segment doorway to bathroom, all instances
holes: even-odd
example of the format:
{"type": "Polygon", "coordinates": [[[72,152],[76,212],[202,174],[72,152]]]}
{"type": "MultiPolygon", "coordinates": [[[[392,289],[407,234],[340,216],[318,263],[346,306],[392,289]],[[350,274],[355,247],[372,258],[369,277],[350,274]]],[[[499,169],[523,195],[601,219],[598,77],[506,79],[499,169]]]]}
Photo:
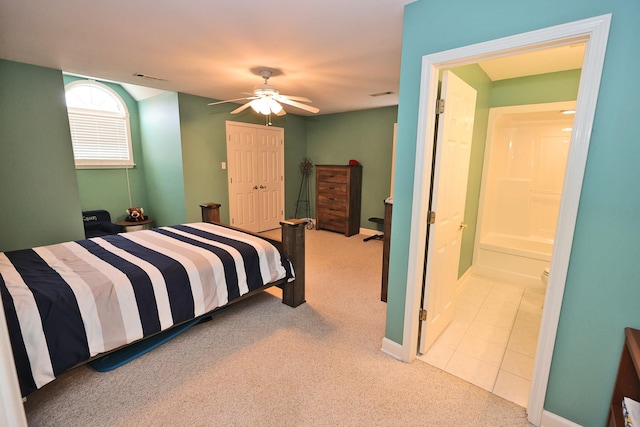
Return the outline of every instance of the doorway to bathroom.
{"type": "Polygon", "coordinates": [[[422,351],[419,359],[526,408],[530,390],[546,287],[546,275],[551,258],[575,111],[575,101],[490,108],[488,119],[477,221],[472,265],[458,281],[455,310],[452,320],[427,351],[422,351]]]}
{"type": "Polygon", "coordinates": [[[430,188],[440,177],[431,174],[434,140],[438,86],[438,75],[442,70],[518,53],[539,51],[551,47],[583,42],[587,43],[577,97],[577,107],[558,222],[547,292],[545,299],[530,396],[527,408],[528,420],[539,426],[544,413],[543,407],[551,367],[551,363],[562,303],[582,185],[605,53],[611,19],[611,14],[595,17],[482,43],[425,55],[422,59],[421,85],[420,89],[416,146],[416,154],[409,240],[408,262],[402,344],[398,344],[387,338],[383,339],[383,350],[405,361],[411,361],[416,357],[421,319],[420,312],[423,292],[429,293],[430,283],[423,283],[425,257],[431,256],[425,252],[429,213],[430,188]]]}

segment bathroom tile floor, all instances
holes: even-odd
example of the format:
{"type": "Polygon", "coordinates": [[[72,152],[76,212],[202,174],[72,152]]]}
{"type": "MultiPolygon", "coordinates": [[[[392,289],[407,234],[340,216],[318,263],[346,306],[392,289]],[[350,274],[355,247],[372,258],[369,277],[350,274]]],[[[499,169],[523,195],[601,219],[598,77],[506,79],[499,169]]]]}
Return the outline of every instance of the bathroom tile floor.
{"type": "Polygon", "coordinates": [[[544,294],[541,290],[514,285],[480,276],[472,275],[466,280],[456,301],[456,311],[453,321],[424,355],[418,355],[419,359],[517,404],[526,408],[528,400],[544,299],[544,294]]]}

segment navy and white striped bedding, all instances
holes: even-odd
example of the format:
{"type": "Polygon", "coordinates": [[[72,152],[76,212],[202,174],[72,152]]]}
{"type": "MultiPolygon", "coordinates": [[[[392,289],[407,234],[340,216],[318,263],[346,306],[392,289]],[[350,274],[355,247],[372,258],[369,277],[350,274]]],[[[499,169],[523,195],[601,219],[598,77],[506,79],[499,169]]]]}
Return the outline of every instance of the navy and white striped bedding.
{"type": "Polygon", "coordinates": [[[194,223],[101,237],[10,252],[0,253],[0,290],[22,392],[23,396],[52,381],[56,376],[96,355],[118,348],[220,307],[248,292],[280,279],[292,277],[291,265],[274,246],[267,241],[245,233],[208,223],[194,223]]]}

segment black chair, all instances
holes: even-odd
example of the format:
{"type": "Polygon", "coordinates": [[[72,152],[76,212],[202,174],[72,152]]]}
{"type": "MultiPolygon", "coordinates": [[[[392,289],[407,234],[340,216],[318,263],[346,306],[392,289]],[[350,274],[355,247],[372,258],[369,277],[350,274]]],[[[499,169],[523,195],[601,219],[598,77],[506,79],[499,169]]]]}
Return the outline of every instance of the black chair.
{"type": "Polygon", "coordinates": [[[106,235],[116,234],[122,231],[122,227],[116,224],[112,223],[109,212],[105,210],[82,211],[85,234],[86,238],[98,237],[106,235]]]}
{"type": "MultiPolygon", "coordinates": [[[[376,234],[363,239],[364,242],[375,239],[378,240],[383,240],[384,236],[383,234],[376,234]]],[[[382,226],[384,225],[384,219],[380,218],[373,217],[368,219],[370,221],[382,226]]]]}

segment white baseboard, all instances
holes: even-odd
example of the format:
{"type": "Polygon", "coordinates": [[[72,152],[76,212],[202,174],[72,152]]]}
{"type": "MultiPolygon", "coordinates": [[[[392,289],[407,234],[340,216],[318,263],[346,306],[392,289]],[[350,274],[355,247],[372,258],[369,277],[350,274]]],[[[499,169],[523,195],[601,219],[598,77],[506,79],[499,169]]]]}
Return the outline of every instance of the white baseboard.
{"type": "Polygon", "coordinates": [[[361,227],[359,230],[359,234],[370,236],[378,234],[382,234],[382,231],[375,230],[361,227]]]}
{"type": "Polygon", "coordinates": [[[456,286],[456,297],[458,297],[468,286],[467,278],[468,279],[469,279],[473,273],[473,266],[470,266],[463,274],[458,280],[456,286]]]}
{"type": "Polygon", "coordinates": [[[402,345],[390,340],[385,337],[382,341],[382,346],[381,351],[386,354],[398,360],[402,360],[402,345]]]}
{"type": "Polygon", "coordinates": [[[582,426],[571,421],[563,418],[553,413],[543,410],[541,420],[540,427],[582,427],[582,426]]]}

